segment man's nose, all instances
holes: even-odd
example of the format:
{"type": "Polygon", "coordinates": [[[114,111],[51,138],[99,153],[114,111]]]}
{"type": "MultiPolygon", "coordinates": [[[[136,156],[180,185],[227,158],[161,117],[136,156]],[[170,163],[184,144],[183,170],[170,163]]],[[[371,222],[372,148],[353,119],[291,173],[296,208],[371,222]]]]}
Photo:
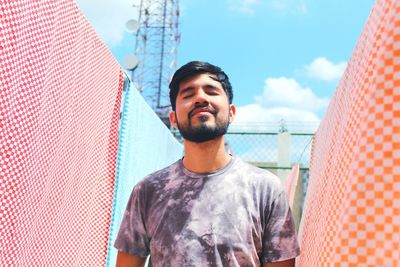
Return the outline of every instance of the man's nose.
{"type": "Polygon", "coordinates": [[[197,91],[195,95],[195,104],[198,105],[200,104],[209,103],[209,99],[208,96],[204,90],[201,89],[197,90],[197,91]]]}

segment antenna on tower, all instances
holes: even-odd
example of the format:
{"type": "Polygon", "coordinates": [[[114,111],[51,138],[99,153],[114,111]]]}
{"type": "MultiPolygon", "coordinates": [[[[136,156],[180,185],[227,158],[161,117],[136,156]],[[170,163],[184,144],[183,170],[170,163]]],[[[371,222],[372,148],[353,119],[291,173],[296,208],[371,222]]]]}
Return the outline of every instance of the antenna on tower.
{"type": "Polygon", "coordinates": [[[169,95],[169,90],[168,86],[176,67],[177,48],[180,41],[179,22],[179,0],[141,0],[139,7],[139,13],[138,20],[129,20],[126,24],[127,31],[132,32],[136,32],[136,38],[135,55],[137,58],[137,67],[132,73],[132,80],[147,102],[164,122],[169,125],[168,115],[170,110],[169,95]]]}

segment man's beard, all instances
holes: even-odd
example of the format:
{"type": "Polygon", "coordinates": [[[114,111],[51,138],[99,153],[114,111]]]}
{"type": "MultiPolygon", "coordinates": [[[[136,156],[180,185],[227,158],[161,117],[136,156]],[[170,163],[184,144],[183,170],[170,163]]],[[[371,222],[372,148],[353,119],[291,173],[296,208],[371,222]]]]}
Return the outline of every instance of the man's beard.
{"type": "Polygon", "coordinates": [[[177,126],[180,133],[184,139],[197,143],[201,143],[215,139],[223,135],[227,132],[229,125],[229,118],[225,121],[217,118],[217,114],[213,114],[215,119],[215,125],[210,126],[206,124],[207,120],[207,117],[198,117],[200,125],[196,127],[192,126],[191,119],[188,120],[188,125],[180,125],[177,120],[177,126]]]}

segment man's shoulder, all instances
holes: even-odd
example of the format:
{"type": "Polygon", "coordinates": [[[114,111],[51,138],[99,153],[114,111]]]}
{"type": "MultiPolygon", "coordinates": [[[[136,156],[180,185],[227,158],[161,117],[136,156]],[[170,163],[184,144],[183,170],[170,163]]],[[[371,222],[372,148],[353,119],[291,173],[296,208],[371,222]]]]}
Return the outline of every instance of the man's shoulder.
{"type": "Polygon", "coordinates": [[[141,183],[151,183],[158,182],[171,176],[172,176],[178,172],[180,168],[179,164],[179,160],[165,167],[147,175],[141,180],[141,183]]]}
{"type": "Polygon", "coordinates": [[[271,172],[244,161],[237,157],[236,162],[237,162],[236,167],[236,172],[240,173],[243,178],[252,180],[253,181],[262,184],[264,184],[275,187],[282,188],[282,185],[280,180],[276,175],[271,172]]]}

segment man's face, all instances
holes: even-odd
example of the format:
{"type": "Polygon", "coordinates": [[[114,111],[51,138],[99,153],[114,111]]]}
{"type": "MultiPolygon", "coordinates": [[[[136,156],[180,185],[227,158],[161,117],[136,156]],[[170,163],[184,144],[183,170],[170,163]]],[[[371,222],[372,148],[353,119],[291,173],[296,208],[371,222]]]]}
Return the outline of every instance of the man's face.
{"type": "Polygon", "coordinates": [[[212,74],[206,73],[202,73],[189,77],[181,82],[179,86],[179,91],[176,100],[176,110],[170,113],[170,120],[174,127],[178,128],[184,139],[198,143],[208,141],[216,138],[225,134],[229,125],[233,121],[235,114],[235,109],[234,105],[230,104],[227,96],[220,82],[213,79],[212,74]]]}

